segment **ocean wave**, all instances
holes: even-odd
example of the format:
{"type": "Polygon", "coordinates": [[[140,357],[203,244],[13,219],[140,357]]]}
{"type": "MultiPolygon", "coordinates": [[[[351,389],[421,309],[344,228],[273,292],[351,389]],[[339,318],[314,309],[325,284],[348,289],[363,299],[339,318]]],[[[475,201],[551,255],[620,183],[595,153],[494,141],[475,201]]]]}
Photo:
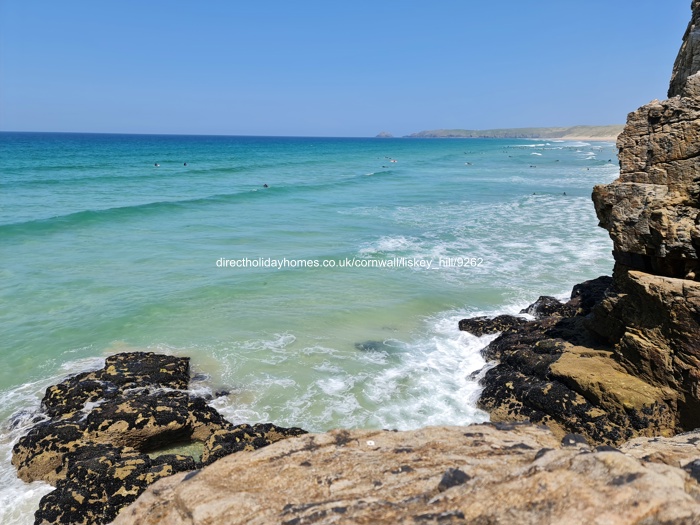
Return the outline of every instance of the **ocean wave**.
{"type": "MultiPolygon", "coordinates": [[[[186,199],[163,200],[109,208],[84,210],[52,217],[31,220],[16,223],[0,224],[0,235],[13,236],[47,234],[77,227],[88,227],[106,222],[113,222],[119,220],[138,219],[155,214],[181,212],[210,205],[228,204],[253,198],[262,198],[266,196],[284,197],[289,195],[323,190],[331,187],[338,188],[366,183],[367,177],[353,175],[337,180],[297,184],[288,184],[272,185],[263,191],[248,184],[242,185],[239,191],[186,199]]],[[[374,173],[377,175],[390,175],[394,173],[391,169],[374,173]]]]}
{"type": "Polygon", "coordinates": [[[11,463],[12,449],[19,439],[28,432],[31,427],[47,418],[39,412],[39,404],[47,387],[61,381],[71,372],[93,370],[103,365],[104,358],[88,358],[65,363],[53,375],[0,392],[0,405],[2,414],[0,430],[0,522],[4,525],[29,525],[33,523],[33,516],[41,497],[53,490],[52,486],[43,482],[35,482],[28,484],[18,478],[14,467],[11,463]]]}
{"type": "MultiPolygon", "coordinates": [[[[477,337],[457,329],[459,319],[482,312],[448,311],[425,320],[423,333],[408,341],[391,339],[363,349],[359,344],[353,351],[325,346],[286,346],[283,360],[275,360],[271,369],[271,350],[264,350],[269,340],[262,337],[256,350],[252,347],[243,355],[238,356],[238,368],[260,370],[237,395],[225,400],[219,399],[213,405],[234,423],[274,420],[280,425],[298,425],[312,431],[324,431],[334,427],[353,428],[389,428],[406,429],[435,424],[465,424],[487,421],[488,415],[474,406],[481,388],[475,374],[487,366],[479,351],[497,336],[477,337]],[[306,371],[301,374],[289,374],[291,368],[306,371]],[[254,362],[243,365],[240,360],[254,362]],[[285,392],[282,398],[278,393],[285,392]]],[[[232,370],[224,376],[241,384],[240,370],[232,370]]]]}

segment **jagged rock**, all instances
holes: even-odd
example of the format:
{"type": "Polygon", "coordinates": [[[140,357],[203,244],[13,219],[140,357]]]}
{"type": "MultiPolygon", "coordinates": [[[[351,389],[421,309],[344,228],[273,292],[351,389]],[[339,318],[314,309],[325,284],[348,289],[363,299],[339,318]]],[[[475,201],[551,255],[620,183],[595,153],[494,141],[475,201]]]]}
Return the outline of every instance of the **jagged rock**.
{"type": "Polygon", "coordinates": [[[550,296],[540,296],[536,302],[521,310],[519,313],[532,315],[536,319],[540,319],[553,316],[569,317],[575,315],[576,309],[572,306],[566,305],[555,298],[550,296]]]}
{"type": "Polygon", "coordinates": [[[614,253],[616,261],[626,266],[646,272],[678,278],[700,278],[700,98],[675,97],[662,102],[655,101],[630,114],[627,125],[618,139],[621,176],[611,184],[594,187],[593,198],[600,225],[608,230],[614,243],[614,253]]]}
{"type": "Polygon", "coordinates": [[[212,433],[206,443],[201,463],[208,464],[231,453],[243,450],[254,450],[288,437],[304,434],[303,430],[297,428],[285,429],[269,424],[257,424],[253,426],[243,424],[229,430],[220,430],[212,433]]]}
{"type": "Polygon", "coordinates": [[[693,14],[683,39],[683,43],[674,64],[672,76],[668,96],[670,98],[677,96],[693,96],[685,91],[689,78],[700,71],[700,0],[693,0],[691,7],[693,14]]]}
{"type": "Polygon", "coordinates": [[[678,428],[688,430],[700,427],[700,282],[656,276],[642,272],[622,270],[618,268],[616,272],[616,282],[619,292],[608,297],[596,307],[595,316],[587,325],[614,346],[617,360],[637,377],[664,391],[676,414],[678,428]]]}
{"type": "Polygon", "coordinates": [[[588,333],[584,325],[592,305],[606,297],[611,278],[599,278],[576,286],[567,304],[552,305],[549,311],[552,315],[545,317],[543,312],[538,314],[540,318],[508,329],[482,351],[485,359],[499,362],[484,375],[479,405],[490,413],[492,421],[526,421],[548,424],[559,437],[569,433],[581,434],[596,443],[617,444],[636,436],[671,435],[676,429],[676,405],[673,393],[632,374],[617,361],[611,349],[602,347],[588,333]]]}
{"type": "Polygon", "coordinates": [[[459,330],[468,332],[474,335],[479,336],[501,332],[507,333],[523,325],[528,321],[526,319],[509,315],[501,315],[494,318],[483,317],[479,317],[464,319],[459,322],[459,330]]]}
{"type": "Polygon", "coordinates": [[[152,459],[148,455],[132,449],[107,445],[84,446],[65,458],[67,476],[57,482],[55,490],[42,498],[39,510],[35,513],[35,524],[51,524],[58,523],[91,525],[99,523],[110,523],[116,516],[119,510],[132,502],[151,484],[161,478],[180,472],[196,469],[196,464],[192,457],[177,455],[162,456],[152,459]]]}
{"type": "Polygon", "coordinates": [[[177,472],[198,469],[219,457],[242,450],[253,450],[287,437],[306,433],[298,428],[287,429],[270,424],[234,426],[207,404],[204,398],[192,395],[185,390],[189,384],[189,359],[133,351],[108,357],[103,369],[74,376],[48,388],[41,407],[50,420],[38,423],[14,445],[12,461],[20,478],[26,481],[42,480],[55,485],[56,490],[43,497],[35,517],[35,524],[104,524],[113,520],[120,508],[132,502],[154,481],[177,472]],[[202,458],[168,453],[167,448],[188,443],[201,443],[202,458]]]}
{"type": "Polygon", "coordinates": [[[620,177],[611,184],[596,186],[593,192],[593,200],[601,226],[608,230],[613,241],[615,260],[627,267],[663,276],[700,280],[700,72],[700,2],[694,0],[692,4],[693,14],[674,68],[668,100],[654,101],[630,114],[624,131],[618,138],[620,177]]]}
{"type": "MultiPolygon", "coordinates": [[[[565,447],[545,428],[526,425],[503,425],[501,431],[494,425],[430,428],[407,432],[341,430],[292,438],[246,455],[230,455],[194,475],[181,473],[157,482],[116,518],[113,525],[237,525],[336,523],[396,524],[400,523],[537,525],[606,523],[612,525],[672,524],[687,525],[700,523],[700,486],[687,469],[685,460],[672,464],[642,459],[648,444],[635,442],[632,455],[610,447],[595,450],[583,443],[565,447]]],[[[657,456],[674,447],[660,438],[648,449],[657,456]]]]}
{"type": "Polygon", "coordinates": [[[576,308],[576,314],[584,316],[590,314],[595,305],[601,301],[607,295],[611,288],[613,283],[612,277],[608,276],[600,276],[600,277],[575,285],[572,291],[571,298],[568,303],[576,308]]]}
{"type": "Polygon", "coordinates": [[[662,392],[673,413],[677,430],[689,430],[700,426],[700,279],[700,72],[700,1],[692,2],[693,14],[674,68],[668,100],[652,102],[629,115],[628,122],[618,140],[621,176],[611,184],[594,188],[593,199],[601,226],[608,230],[614,243],[615,267],[611,292],[595,309],[586,326],[614,350],[614,357],[627,371],[662,392]]]}

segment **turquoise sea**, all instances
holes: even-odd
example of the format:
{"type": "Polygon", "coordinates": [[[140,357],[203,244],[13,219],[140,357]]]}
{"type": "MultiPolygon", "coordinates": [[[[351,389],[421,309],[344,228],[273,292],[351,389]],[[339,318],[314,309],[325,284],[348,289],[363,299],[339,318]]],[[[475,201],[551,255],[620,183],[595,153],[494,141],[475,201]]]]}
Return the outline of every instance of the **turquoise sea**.
{"type": "Polygon", "coordinates": [[[459,318],[518,311],[541,295],[565,296],[577,282],[612,272],[611,242],[596,220],[590,197],[593,184],[610,182],[619,174],[614,143],[485,139],[360,139],[0,133],[0,453],[0,524],[33,523],[33,512],[49,485],[19,482],[10,463],[12,444],[29,426],[45,389],[68,374],[100,367],[106,354],[129,350],[148,350],[192,357],[196,391],[230,391],[213,404],[233,422],[271,422],[320,432],[335,427],[409,428],[486,421],[488,416],[475,407],[479,371],[485,364],[478,351],[489,341],[456,330],[459,318]]]}

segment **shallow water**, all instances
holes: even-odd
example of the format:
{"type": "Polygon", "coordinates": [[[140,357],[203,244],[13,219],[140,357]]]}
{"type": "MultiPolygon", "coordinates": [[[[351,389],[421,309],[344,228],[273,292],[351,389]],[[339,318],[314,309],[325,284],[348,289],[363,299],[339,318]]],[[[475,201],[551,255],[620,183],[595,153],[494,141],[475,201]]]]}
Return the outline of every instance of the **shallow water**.
{"type": "Polygon", "coordinates": [[[125,350],[150,350],[192,357],[193,369],[208,379],[192,384],[196,390],[227,390],[232,393],[213,404],[234,422],[270,422],[320,431],[336,427],[412,428],[435,424],[464,424],[488,419],[474,404],[480,388],[471,374],[485,365],[478,351],[489,341],[456,330],[459,318],[482,314],[515,313],[541,295],[566,295],[575,283],[612,271],[611,242],[596,220],[590,195],[593,184],[611,182],[618,174],[613,144],[517,140],[449,140],[205,137],[1,133],[0,142],[0,322],[4,365],[0,371],[0,523],[31,523],[33,511],[46,486],[20,483],[9,463],[11,446],[28,424],[45,388],[69,373],[100,367],[104,355],[125,350]],[[216,266],[220,258],[239,262],[247,258],[248,264],[286,264],[285,268],[216,266]]]}

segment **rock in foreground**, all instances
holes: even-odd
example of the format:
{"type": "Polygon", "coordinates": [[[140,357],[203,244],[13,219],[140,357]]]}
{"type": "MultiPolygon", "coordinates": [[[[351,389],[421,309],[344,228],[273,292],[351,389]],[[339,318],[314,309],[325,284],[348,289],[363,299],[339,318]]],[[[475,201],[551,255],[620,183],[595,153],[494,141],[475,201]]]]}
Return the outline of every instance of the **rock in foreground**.
{"type": "Polygon", "coordinates": [[[154,481],[177,472],[192,471],[230,453],[263,447],[275,441],[305,433],[299,428],[286,429],[269,424],[235,426],[226,420],[202,398],[189,394],[189,359],[152,353],[132,352],[107,357],[104,369],[79,374],[47,389],[41,409],[49,419],[33,427],[14,447],[12,460],[20,478],[28,482],[40,480],[53,484],[57,489],[43,497],[35,517],[35,524],[103,524],[112,521],[120,509],[132,502],[154,481]],[[191,452],[175,454],[174,448],[191,452]]]}
{"type": "Polygon", "coordinates": [[[519,525],[660,524],[688,525],[700,523],[700,487],[692,473],[694,460],[700,456],[700,433],[649,442],[633,442],[630,455],[607,446],[592,450],[580,436],[566,436],[562,443],[543,427],[516,425],[497,426],[486,424],[467,427],[429,428],[408,432],[341,430],[289,439],[249,454],[229,456],[196,473],[183,473],[158,481],[132,505],[121,512],[113,525],[251,525],[274,524],[296,525],[343,523],[372,524],[484,524],[519,525]]]}

